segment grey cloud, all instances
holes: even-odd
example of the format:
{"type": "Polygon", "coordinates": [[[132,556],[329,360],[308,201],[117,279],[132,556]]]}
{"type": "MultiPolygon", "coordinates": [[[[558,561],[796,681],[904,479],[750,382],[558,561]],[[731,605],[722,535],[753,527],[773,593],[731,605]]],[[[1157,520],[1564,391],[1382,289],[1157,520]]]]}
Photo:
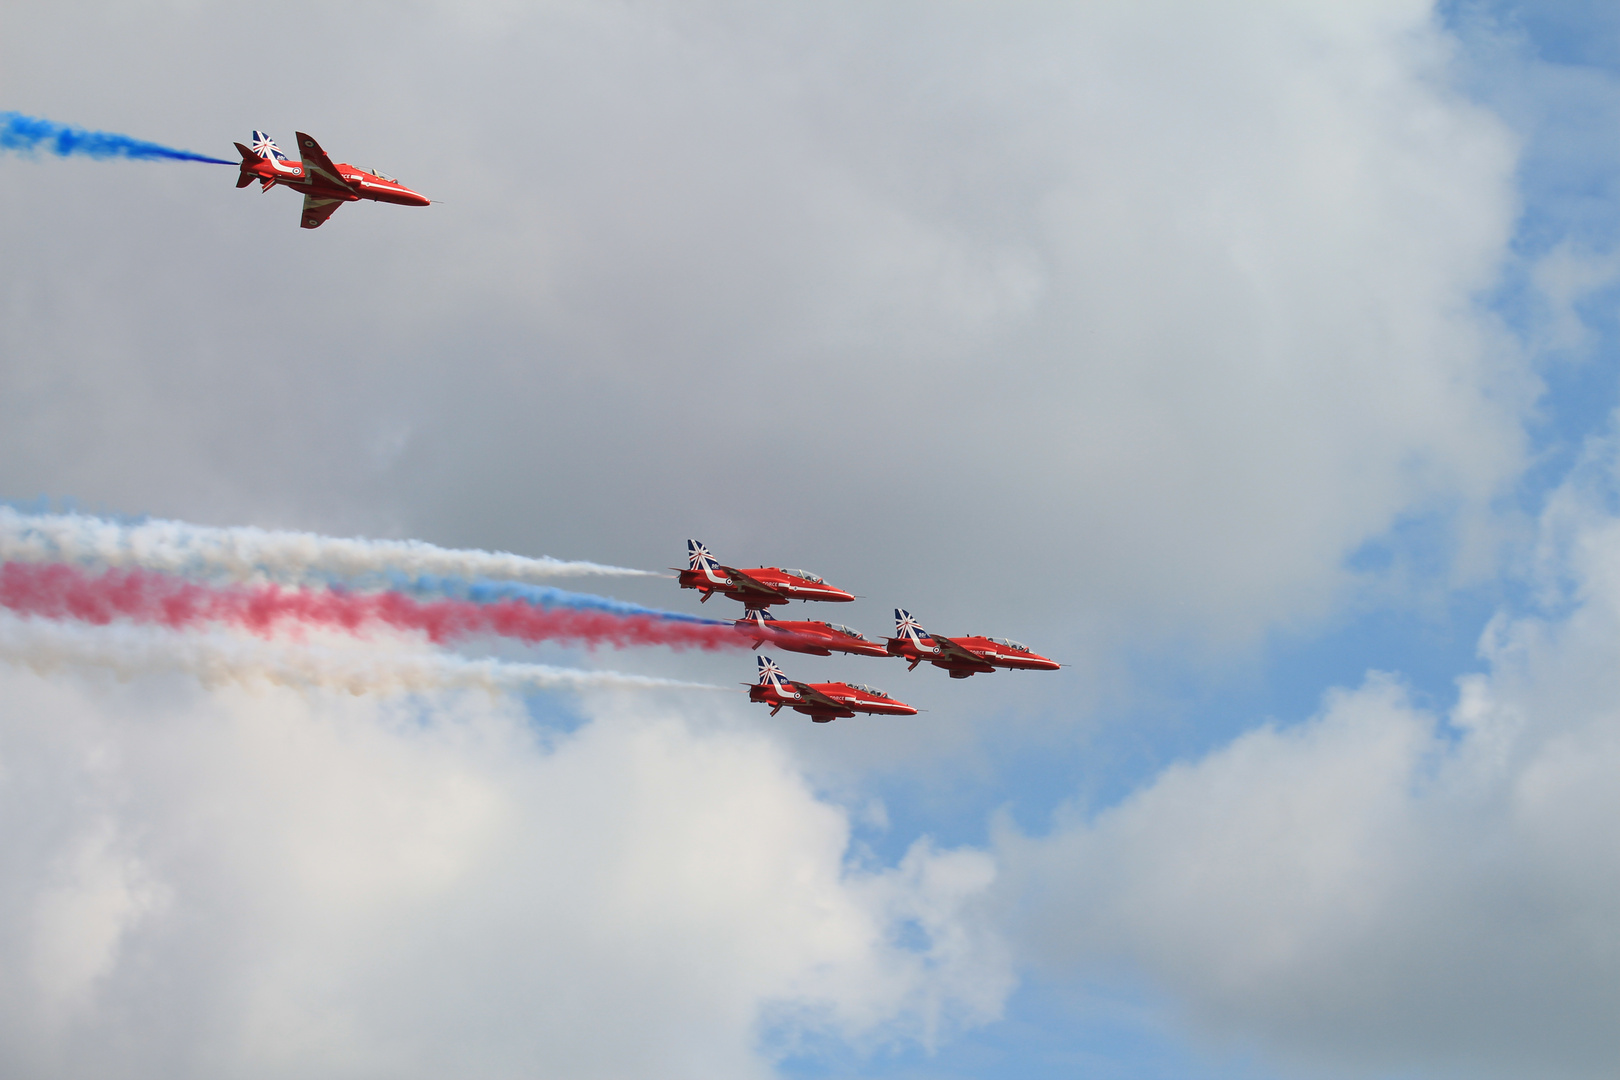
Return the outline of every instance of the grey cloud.
{"type": "Polygon", "coordinates": [[[185,517],[422,534],[437,540],[659,565],[681,537],[863,577],[948,621],[970,614],[1090,648],[1099,633],[1243,639],[1271,620],[1318,613],[1347,582],[1341,559],[1401,515],[1461,504],[1470,522],[1521,465],[1518,417],[1535,391],[1501,333],[1473,304],[1502,256],[1512,216],[1513,141],[1491,117],[1446,91],[1445,40],[1420,4],[1343,7],[1092,6],[1076,9],[647,6],[419,8],[384,18],[365,6],[249,13],[214,5],[130,15],[118,55],[71,54],[56,17],[37,12],[17,32],[56,46],[12,51],[3,88],[22,105],[43,98],[48,74],[66,69],[88,82],[44,101],[83,120],[208,147],[253,125],[315,129],[340,155],[378,162],[446,203],[420,212],[360,206],[315,235],[291,227],[291,200],[234,191],[212,172],[72,170],[7,160],[9,274],[6,489],[185,517]],[[232,65],[246,40],[280,75],[269,82],[232,65]],[[940,575],[1015,564],[1034,580],[1008,589],[995,573],[940,575]]]}

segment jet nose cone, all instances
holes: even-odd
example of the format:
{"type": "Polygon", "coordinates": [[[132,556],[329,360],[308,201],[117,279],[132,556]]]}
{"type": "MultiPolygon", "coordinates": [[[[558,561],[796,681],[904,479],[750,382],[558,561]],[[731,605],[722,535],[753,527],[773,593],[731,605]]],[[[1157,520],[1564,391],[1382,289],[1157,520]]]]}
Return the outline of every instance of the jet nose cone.
{"type": "Polygon", "coordinates": [[[848,602],[852,601],[856,598],[854,595],[843,590],[842,589],[829,589],[830,595],[828,599],[837,602],[848,602]]]}
{"type": "Polygon", "coordinates": [[[1062,666],[1060,663],[1044,657],[1036,657],[1038,664],[1037,666],[1039,670],[1059,670],[1062,666]]]}

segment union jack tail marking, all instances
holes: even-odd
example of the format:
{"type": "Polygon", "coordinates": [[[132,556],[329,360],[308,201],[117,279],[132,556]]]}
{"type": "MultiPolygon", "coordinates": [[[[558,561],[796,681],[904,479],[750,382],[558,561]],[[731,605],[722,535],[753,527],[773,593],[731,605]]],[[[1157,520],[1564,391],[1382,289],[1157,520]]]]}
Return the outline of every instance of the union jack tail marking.
{"type": "Polygon", "coordinates": [[[722,587],[731,585],[730,574],[724,571],[702,543],[693,539],[688,539],[689,563],[689,573],[702,574],[707,583],[696,586],[704,593],[701,598],[705,602],[716,586],[722,587]]]}
{"type": "Polygon", "coordinates": [[[895,609],[896,628],[897,636],[915,641],[931,637],[907,610],[901,609],[895,609]]]}
{"type": "Polygon", "coordinates": [[[252,133],[251,149],[263,159],[276,161],[286,161],[288,158],[266,132],[255,129],[252,133]]]}
{"type": "Polygon", "coordinates": [[[702,543],[693,539],[688,539],[689,563],[689,568],[694,571],[709,570],[718,572],[718,564],[702,543]]]}
{"type": "Polygon", "coordinates": [[[770,685],[779,690],[783,690],[782,681],[785,677],[781,669],[776,665],[771,657],[762,655],[757,657],[758,681],[760,685],[770,685]]]}

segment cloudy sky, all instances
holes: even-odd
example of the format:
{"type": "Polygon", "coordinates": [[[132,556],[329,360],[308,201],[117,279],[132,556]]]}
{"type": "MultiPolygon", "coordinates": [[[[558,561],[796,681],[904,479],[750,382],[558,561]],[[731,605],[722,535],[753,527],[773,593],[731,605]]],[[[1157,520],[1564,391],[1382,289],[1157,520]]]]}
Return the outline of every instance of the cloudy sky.
{"type": "MultiPolygon", "coordinates": [[[[730,696],[630,693],[376,697],[0,665],[0,1072],[23,1077],[1231,1077],[1609,1077],[1620,1048],[1620,793],[1620,379],[1620,18],[1602,4],[1395,0],[1039,3],[286,3],[22,1],[0,16],[0,108],[224,156],[253,129],[312,132],[337,159],[384,171],[440,202],[426,209],[359,204],[304,232],[293,193],[237,190],[221,166],[0,156],[0,500],[28,505],[397,538],[663,569],[693,536],[731,564],[806,566],[863,596],[837,616],[876,636],[901,604],[934,630],[1013,635],[1068,667],[963,680],[867,658],[789,658],[792,676],[873,681],[926,712],[813,726],[730,696]]],[[[751,677],[750,657],[508,648],[502,655],[729,683],[751,677]]],[[[698,612],[694,598],[661,579],[609,587],[622,598],[698,612]]]]}

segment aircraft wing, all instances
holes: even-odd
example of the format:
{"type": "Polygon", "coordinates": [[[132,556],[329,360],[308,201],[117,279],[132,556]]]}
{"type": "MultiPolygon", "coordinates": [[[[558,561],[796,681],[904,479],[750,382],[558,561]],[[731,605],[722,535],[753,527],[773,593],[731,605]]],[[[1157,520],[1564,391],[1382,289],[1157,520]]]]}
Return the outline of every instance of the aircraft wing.
{"type": "Polygon", "coordinates": [[[789,599],[786,595],[779,590],[731,567],[722,567],[730,579],[733,586],[740,591],[754,595],[779,599],[789,599]]]}
{"type": "Polygon", "coordinates": [[[837,700],[821,692],[808,684],[794,682],[790,685],[802,695],[802,705],[819,706],[844,711],[848,710],[849,706],[845,703],[837,700]]]}
{"type": "Polygon", "coordinates": [[[307,176],[316,177],[342,190],[353,190],[351,185],[346,181],[330,158],[312,137],[302,132],[297,132],[296,136],[302,159],[302,163],[307,176]]]}
{"type": "Polygon", "coordinates": [[[305,195],[302,208],[301,227],[305,229],[317,228],[326,221],[345,200],[336,198],[305,195]]]}
{"type": "Polygon", "coordinates": [[[951,639],[935,635],[931,638],[940,649],[940,655],[938,659],[947,661],[966,662],[982,665],[989,663],[983,658],[958,644],[951,639]]]}

